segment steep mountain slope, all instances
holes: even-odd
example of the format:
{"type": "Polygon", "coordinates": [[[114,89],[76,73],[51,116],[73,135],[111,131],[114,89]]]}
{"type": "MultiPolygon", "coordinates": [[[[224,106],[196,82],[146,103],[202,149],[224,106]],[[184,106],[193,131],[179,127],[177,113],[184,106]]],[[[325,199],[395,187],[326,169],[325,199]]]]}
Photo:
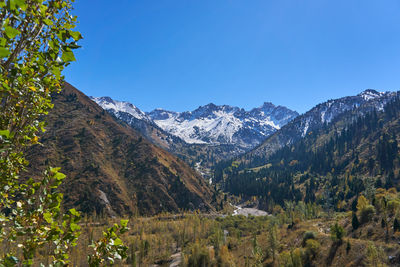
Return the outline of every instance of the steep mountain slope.
{"type": "Polygon", "coordinates": [[[86,212],[106,212],[110,214],[132,214],[136,213],[153,214],[162,211],[176,212],[182,209],[212,209],[211,202],[214,193],[202,178],[181,160],[152,144],[130,127],[116,120],[89,98],[69,84],[65,84],[61,94],[55,95],[53,100],[54,108],[46,118],[48,125],[44,134],[41,139],[42,146],[35,146],[29,151],[30,169],[32,173],[37,174],[48,165],[62,167],[62,170],[68,177],[63,187],[66,207],[74,207],[86,212]]]}
{"type": "Polygon", "coordinates": [[[324,125],[328,124],[337,117],[346,112],[352,110],[356,110],[356,114],[361,115],[373,109],[382,110],[383,106],[395,96],[395,93],[389,92],[382,93],[369,89],[355,96],[350,96],[328,101],[318,105],[304,114],[299,116],[276,132],[270,136],[261,144],[249,153],[248,157],[256,156],[261,157],[267,157],[279,149],[286,145],[292,144],[314,131],[321,129],[324,125]]]}
{"type": "Polygon", "coordinates": [[[241,148],[230,144],[222,145],[194,144],[187,143],[180,138],[165,131],[155,124],[153,120],[143,112],[130,103],[113,100],[108,97],[91,97],[91,99],[100,105],[105,110],[119,120],[126,123],[134,129],[138,131],[154,144],[174,154],[186,162],[192,167],[202,174],[203,178],[210,178],[210,168],[214,163],[224,159],[228,159],[233,156],[238,155],[246,151],[241,148]]]}
{"type": "Polygon", "coordinates": [[[157,109],[147,114],[154,120],[154,122],[159,126],[166,131],[180,137],[188,143],[207,144],[234,144],[245,149],[253,147],[257,145],[269,135],[296,117],[298,113],[281,106],[276,106],[271,103],[265,103],[261,107],[246,111],[237,107],[233,107],[225,105],[219,106],[212,104],[204,105],[193,111],[179,113],[157,109]]]}
{"type": "Polygon", "coordinates": [[[131,103],[119,101],[114,100],[108,97],[91,97],[92,100],[115,117],[125,122],[133,128],[138,131],[154,144],[159,146],[170,151],[178,151],[182,149],[186,144],[183,140],[178,137],[168,133],[156,125],[151,118],[131,103]]]}

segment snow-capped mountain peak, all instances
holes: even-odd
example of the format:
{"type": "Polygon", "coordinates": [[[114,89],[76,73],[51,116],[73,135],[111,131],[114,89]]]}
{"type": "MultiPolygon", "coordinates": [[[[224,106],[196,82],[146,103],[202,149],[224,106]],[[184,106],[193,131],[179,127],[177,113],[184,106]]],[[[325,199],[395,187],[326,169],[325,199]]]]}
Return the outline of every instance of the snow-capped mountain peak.
{"type": "Polygon", "coordinates": [[[384,95],[386,93],[382,92],[379,92],[373,89],[368,89],[357,95],[363,98],[364,100],[368,101],[375,98],[378,98],[384,95]]]}
{"type": "Polygon", "coordinates": [[[240,108],[227,105],[216,105],[211,103],[200,107],[192,111],[180,112],[172,112],[158,109],[146,114],[161,128],[166,131],[183,139],[188,143],[206,144],[236,144],[247,148],[255,146],[267,136],[285,124],[299,114],[281,106],[276,107],[271,103],[264,103],[261,107],[247,111],[240,108]]]}
{"type": "Polygon", "coordinates": [[[170,111],[165,110],[161,108],[158,108],[147,114],[148,115],[154,120],[165,120],[179,113],[176,112],[170,111]]]}
{"type": "Polygon", "coordinates": [[[211,103],[199,107],[192,111],[178,112],[170,111],[159,108],[147,113],[145,113],[132,104],[127,102],[114,100],[109,97],[92,97],[92,99],[104,109],[131,125],[137,124],[143,121],[160,128],[167,133],[180,138],[190,144],[206,144],[217,145],[224,144],[237,145],[244,149],[249,149],[257,145],[268,136],[296,117],[298,113],[281,106],[276,106],[266,101],[261,107],[246,111],[242,108],[226,105],[218,105],[211,103]]]}
{"type": "Polygon", "coordinates": [[[331,123],[342,116],[342,115],[347,113],[354,117],[361,116],[366,113],[375,110],[382,110],[385,105],[396,97],[398,93],[392,92],[380,92],[370,89],[368,89],[354,96],[348,96],[337,99],[327,101],[317,105],[307,112],[299,116],[280,130],[275,133],[271,138],[267,138],[264,143],[257,147],[254,151],[255,154],[264,155],[271,155],[273,152],[286,145],[291,144],[305,137],[306,135],[319,130],[326,124],[331,123]]]}
{"type": "Polygon", "coordinates": [[[114,113],[122,112],[130,114],[132,116],[137,119],[141,120],[145,120],[149,121],[150,120],[148,116],[142,111],[138,108],[129,102],[121,101],[114,100],[109,97],[105,96],[106,97],[89,97],[106,111],[110,110],[114,113]]]}
{"type": "Polygon", "coordinates": [[[287,108],[282,106],[276,106],[270,102],[264,102],[262,106],[253,109],[249,112],[251,117],[255,117],[264,123],[269,125],[276,129],[279,129],[293,119],[299,115],[298,113],[287,108]]]}

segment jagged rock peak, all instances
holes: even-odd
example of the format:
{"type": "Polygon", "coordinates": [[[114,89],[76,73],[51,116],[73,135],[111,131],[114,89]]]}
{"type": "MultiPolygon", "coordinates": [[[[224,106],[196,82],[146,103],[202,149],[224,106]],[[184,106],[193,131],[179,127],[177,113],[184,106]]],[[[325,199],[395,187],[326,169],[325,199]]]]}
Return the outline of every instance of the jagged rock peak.
{"type": "Polygon", "coordinates": [[[359,94],[357,95],[362,97],[367,101],[375,98],[380,97],[386,93],[382,92],[379,92],[373,89],[367,89],[365,90],[359,94]]]}

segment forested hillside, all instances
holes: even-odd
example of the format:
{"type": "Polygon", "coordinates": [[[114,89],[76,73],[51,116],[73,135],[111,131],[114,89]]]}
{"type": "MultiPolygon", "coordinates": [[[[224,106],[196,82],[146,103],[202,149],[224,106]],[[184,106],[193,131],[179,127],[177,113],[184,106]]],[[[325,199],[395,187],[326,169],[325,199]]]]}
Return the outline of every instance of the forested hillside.
{"type": "Polygon", "coordinates": [[[284,147],[295,143],[301,140],[308,135],[318,132],[347,113],[352,112],[352,116],[349,117],[350,120],[363,115],[374,110],[380,110],[397,95],[393,92],[381,92],[371,89],[367,89],[359,94],[352,96],[345,96],[341,98],[329,100],[317,105],[305,113],[297,117],[291,122],[269,137],[261,144],[250,152],[245,154],[241,159],[242,160],[252,159],[254,156],[267,158],[278,150],[284,147]]]}
{"type": "Polygon", "coordinates": [[[237,195],[261,197],[269,207],[273,207],[274,203],[283,204],[284,200],[315,202],[325,205],[330,205],[340,210],[351,205],[350,201],[369,186],[372,185],[377,188],[390,188],[399,185],[399,171],[400,167],[398,143],[400,139],[400,106],[399,94],[384,106],[382,110],[373,109],[361,115],[356,108],[340,115],[330,123],[324,125],[321,129],[309,132],[306,136],[293,144],[283,147],[270,156],[256,156],[248,157],[246,162],[231,161],[216,167],[216,177],[223,185],[226,190],[237,195]]]}

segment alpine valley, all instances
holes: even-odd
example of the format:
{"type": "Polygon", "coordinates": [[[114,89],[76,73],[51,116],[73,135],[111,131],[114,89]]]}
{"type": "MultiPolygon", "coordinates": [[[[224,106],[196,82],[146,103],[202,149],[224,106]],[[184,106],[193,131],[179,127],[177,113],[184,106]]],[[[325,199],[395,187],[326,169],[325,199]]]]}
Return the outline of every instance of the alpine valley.
{"type": "Polygon", "coordinates": [[[62,266],[103,267],[107,266],[160,267],[400,267],[400,96],[398,75],[400,58],[400,4],[395,1],[100,1],[50,0],[2,0],[0,7],[0,267],[62,266]]]}
{"type": "Polygon", "coordinates": [[[260,107],[247,111],[237,107],[209,104],[188,112],[175,112],[158,109],[145,113],[131,103],[114,100],[108,97],[88,97],[66,82],[61,94],[53,95],[54,110],[46,117],[47,130],[40,138],[41,145],[35,145],[28,152],[30,174],[37,177],[47,165],[60,166],[68,178],[62,188],[65,207],[74,207],[87,214],[99,213],[107,216],[140,215],[158,215],[152,218],[135,219],[135,244],[132,251],[148,248],[150,252],[141,254],[139,261],[149,265],[161,266],[183,261],[187,266],[200,266],[189,262],[201,259],[209,266],[224,261],[226,266],[250,266],[249,262],[263,261],[265,266],[277,266],[278,259],[282,266],[369,266],[372,261],[383,262],[389,266],[397,266],[400,261],[400,222],[400,198],[397,192],[400,187],[400,93],[366,90],[357,95],[327,101],[300,115],[296,112],[267,102],[260,107]],[[261,246],[267,247],[266,254],[255,254],[261,246]],[[176,217],[177,212],[193,212],[176,217]],[[218,252],[216,257],[210,252],[215,247],[218,252]],[[160,259],[159,250],[168,251],[160,259]],[[181,250],[188,256],[182,257],[181,250]]]}

